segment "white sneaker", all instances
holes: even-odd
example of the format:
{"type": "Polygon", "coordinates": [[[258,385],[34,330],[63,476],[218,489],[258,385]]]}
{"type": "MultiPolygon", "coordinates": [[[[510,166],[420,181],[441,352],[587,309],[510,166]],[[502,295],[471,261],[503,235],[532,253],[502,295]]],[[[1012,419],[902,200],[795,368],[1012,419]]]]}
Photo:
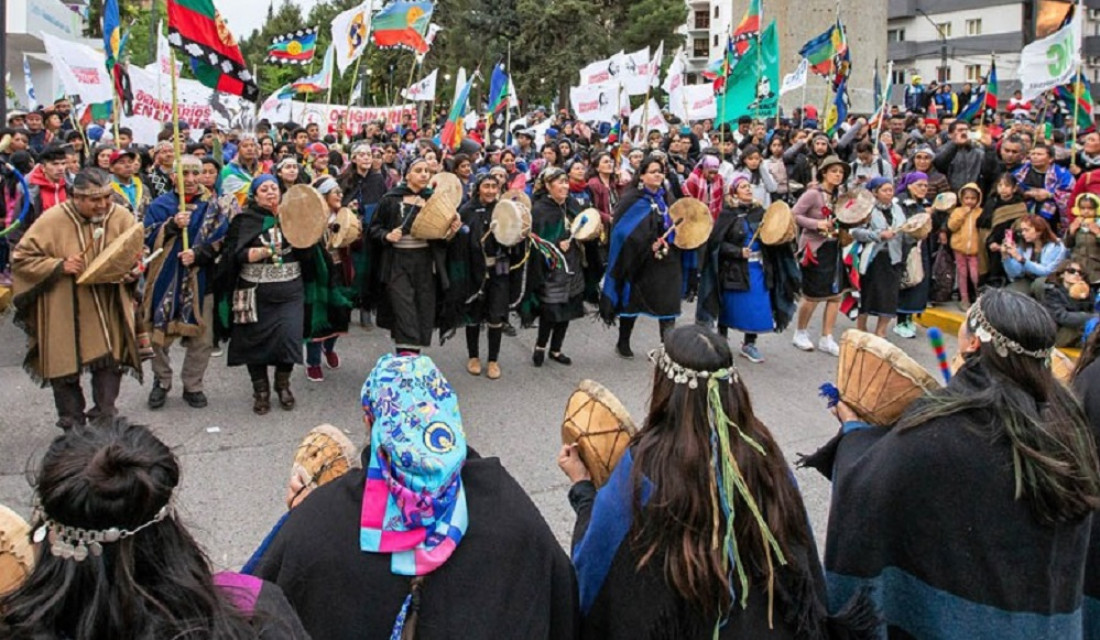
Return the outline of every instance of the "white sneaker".
{"type": "Polygon", "coordinates": [[[835,356],[839,356],[840,352],[839,346],[831,335],[827,335],[821,337],[816,348],[823,352],[835,356]]]}
{"type": "Polygon", "coordinates": [[[814,351],[814,346],[806,330],[796,330],[791,343],[797,348],[804,351],[814,351]]]}
{"type": "Polygon", "coordinates": [[[916,333],[915,326],[910,322],[905,323],[897,323],[893,329],[894,333],[899,336],[904,338],[911,339],[916,337],[916,333]]]}

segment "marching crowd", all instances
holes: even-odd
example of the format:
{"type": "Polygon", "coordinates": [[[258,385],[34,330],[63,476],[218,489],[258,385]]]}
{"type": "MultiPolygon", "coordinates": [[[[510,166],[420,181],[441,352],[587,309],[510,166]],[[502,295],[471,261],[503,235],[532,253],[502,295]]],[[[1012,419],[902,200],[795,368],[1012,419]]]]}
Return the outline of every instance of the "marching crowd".
{"type": "Polygon", "coordinates": [[[0,636],[16,638],[211,637],[316,638],[755,638],[972,637],[1100,638],[1100,537],[1091,532],[1100,494],[1096,287],[1100,284],[1100,132],[1048,132],[1027,108],[971,123],[895,108],[878,123],[854,117],[833,137],[819,130],[812,106],[769,122],[675,123],[669,132],[609,130],[537,109],[506,145],[503,128],[481,122],[455,152],[438,148],[429,126],[370,124],[347,141],[313,124],[262,123],[255,132],[208,130],[178,151],[169,128],[151,148],[135,143],[126,128],[75,127],[65,101],[35,114],[12,113],[2,135],[0,271],[11,274],[16,322],[28,335],[25,369],[53,390],[61,429],[37,471],[31,539],[42,547],[26,580],[0,600],[0,636]],[[388,329],[395,348],[371,370],[360,395],[369,443],[360,455],[343,454],[349,470],[322,487],[296,473],[288,490],[289,509],[241,572],[216,574],[172,507],[181,472],[173,453],[147,429],[119,418],[115,402],[124,373],[142,378],[143,360],[151,361],[150,409],[162,408],[175,381],[170,347],[178,343],[183,400],[194,409],[207,406],[203,376],[215,356],[249,370],[255,414],[294,407],[294,365],[312,382],[340,365],[339,342],[358,312],[358,323],[388,329]],[[591,313],[617,329],[616,355],[631,359],[637,317],[655,318],[660,334],[648,415],[605,485],[597,488],[574,446],[559,452],[577,522],[568,557],[530,500],[496,458],[482,458],[466,443],[457,396],[424,350],[464,330],[468,374],[499,380],[501,337],[535,327],[534,367],[571,365],[565,344],[570,322],[591,313]],[[834,481],[823,566],[794,477],[769,430],[755,415],[735,357],[761,364],[757,336],[794,326],[793,347],[841,355],[833,327],[842,312],[881,336],[916,337],[914,318],[933,304],[956,306],[967,315],[958,334],[963,365],[947,387],[915,403],[893,428],[875,428],[843,401],[835,405],[839,435],[804,462],[834,481]],[[1053,380],[1049,364],[1053,348],[1084,345],[1072,389],[1053,380]],[[302,211],[317,205],[325,222],[319,238],[297,243],[302,211]],[[91,374],[93,407],[88,409],[80,382],[91,374]],[[808,329],[818,307],[824,312],[816,341],[808,329]]]}

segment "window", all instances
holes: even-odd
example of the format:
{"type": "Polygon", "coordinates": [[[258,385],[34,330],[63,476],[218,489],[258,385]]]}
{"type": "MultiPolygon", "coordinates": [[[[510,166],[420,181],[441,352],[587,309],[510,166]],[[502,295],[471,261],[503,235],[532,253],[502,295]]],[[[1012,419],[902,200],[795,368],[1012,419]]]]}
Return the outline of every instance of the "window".
{"type": "Polygon", "coordinates": [[[937,67],[937,81],[940,83],[951,82],[951,66],[945,67],[937,67]]]}
{"type": "Polygon", "coordinates": [[[976,19],[966,20],[966,36],[974,36],[981,35],[982,31],[982,20],[980,18],[976,19]]]}
{"type": "Polygon", "coordinates": [[[952,37],[952,31],[950,22],[945,22],[943,23],[938,23],[937,25],[939,32],[944,38],[948,38],[952,37]]]}
{"type": "Polygon", "coordinates": [[[710,28],[710,18],[708,10],[703,9],[694,11],[694,21],[695,29],[701,30],[710,28]]]}
{"type": "Polygon", "coordinates": [[[901,42],[905,40],[905,29],[899,28],[894,29],[889,29],[887,33],[887,42],[901,42]]]}
{"type": "Polygon", "coordinates": [[[981,65],[965,65],[965,77],[967,82],[981,82],[982,78],[981,65]]]}
{"type": "Polygon", "coordinates": [[[713,13],[713,17],[716,21],[719,17],[719,6],[715,6],[714,9],[713,13]]]}
{"type": "Polygon", "coordinates": [[[693,41],[693,57],[698,58],[709,58],[709,53],[708,38],[695,38],[693,41]]]}
{"type": "Polygon", "coordinates": [[[718,47],[719,45],[719,37],[716,33],[713,37],[713,47],[718,47]]]}
{"type": "Polygon", "coordinates": [[[892,84],[896,86],[900,86],[906,84],[905,71],[900,69],[896,69],[892,71],[892,84]]]}

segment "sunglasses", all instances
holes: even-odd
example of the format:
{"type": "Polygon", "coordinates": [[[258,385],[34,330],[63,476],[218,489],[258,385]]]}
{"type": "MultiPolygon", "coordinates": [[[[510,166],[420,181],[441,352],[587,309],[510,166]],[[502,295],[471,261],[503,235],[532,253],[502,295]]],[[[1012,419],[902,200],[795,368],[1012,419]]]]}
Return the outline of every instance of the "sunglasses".
{"type": "Polygon", "coordinates": [[[1064,273],[1076,275],[1080,276],[1084,275],[1084,271],[1082,269],[1076,268],[1071,267],[1064,270],[1064,273]]]}

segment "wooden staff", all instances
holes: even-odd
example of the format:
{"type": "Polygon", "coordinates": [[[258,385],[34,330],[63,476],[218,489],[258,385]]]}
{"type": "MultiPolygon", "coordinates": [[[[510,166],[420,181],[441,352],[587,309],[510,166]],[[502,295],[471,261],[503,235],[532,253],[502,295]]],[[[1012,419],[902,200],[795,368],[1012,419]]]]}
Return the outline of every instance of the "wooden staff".
{"type": "Polygon", "coordinates": [[[1071,166],[1076,168],[1078,132],[1080,128],[1078,122],[1080,111],[1081,94],[1082,90],[1081,81],[1081,66],[1079,62],[1077,68],[1076,79],[1073,92],[1074,106],[1074,114],[1073,123],[1074,121],[1073,136],[1071,146],[1071,166]]]}
{"type": "MultiPolygon", "coordinates": [[[[178,101],[178,84],[175,69],[175,59],[174,50],[170,51],[172,103],[174,152],[176,162],[176,187],[179,204],[178,213],[183,213],[187,210],[184,190],[184,175],[182,163],[182,144],[180,138],[180,131],[178,101]]],[[[183,250],[188,251],[190,247],[188,227],[181,228],[183,250]]]]}

